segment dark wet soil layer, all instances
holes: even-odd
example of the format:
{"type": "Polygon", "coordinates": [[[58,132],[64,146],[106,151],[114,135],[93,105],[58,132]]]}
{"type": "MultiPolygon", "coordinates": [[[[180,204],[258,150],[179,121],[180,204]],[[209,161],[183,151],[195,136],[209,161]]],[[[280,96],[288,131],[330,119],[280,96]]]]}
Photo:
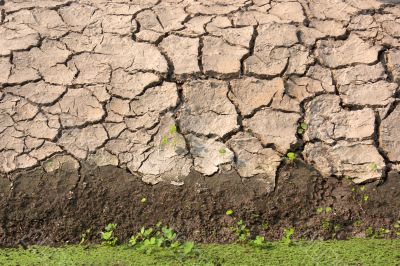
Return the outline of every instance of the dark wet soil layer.
{"type": "Polygon", "coordinates": [[[182,239],[190,239],[200,242],[230,242],[236,240],[231,228],[239,218],[246,222],[254,235],[264,235],[269,239],[281,238],[284,228],[295,227],[295,238],[321,239],[334,238],[342,239],[357,236],[364,236],[374,230],[379,234],[379,228],[392,230],[387,236],[395,237],[394,223],[400,219],[400,174],[391,172],[384,182],[359,186],[353,185],[350,181],[320,177],[316,171],[298,161],[293,164],[286,164],[280,171],[275,192],[263,192],[256,181],[243,181],[234,173],[205,177],[193,172],[182,187],[160,184],[154,186],[146,185],[136,177],[117,167],[94,168],[83,165],[79,174],[75,172],[61,171],[51,174],[38,170],[21,173],[11,177],[12,182],[6,178],[0,178],[0,246],[16,246],[21,240],[28,244],[60,245],[66,243],[77,243],[85,230],[91,228],[93,233],[90,239],[94,242],[99,241],[99,233],[106,224],[111,222],[119,224],[116,233],[121,241],[125,241],[142,226],[151,226],[160,221],[173,227],[182,239]],[[229,208],[235,213],[231,217],[225,214],[229,208]],[[146,198],[146,202],[142,203],[141,198],[146,198]]]}

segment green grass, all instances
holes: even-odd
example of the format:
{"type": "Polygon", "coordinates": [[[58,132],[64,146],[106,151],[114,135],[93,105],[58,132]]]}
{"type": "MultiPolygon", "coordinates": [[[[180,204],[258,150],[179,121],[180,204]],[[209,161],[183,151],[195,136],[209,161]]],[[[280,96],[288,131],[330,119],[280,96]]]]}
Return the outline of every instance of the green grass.
{"type": "Polygon", "coordinates": [[[54,248],[34,246],[26,250],[22,249],[0,249],[0,265],[105,265],[277,265],[281,266],[286,265],[376,265],[400,265],[400,240],[364,239],[355,239],[347,241],[332,241],[296,242],[291,246],[287,246],[275,241],[262,250],[248,245],[220,245],[212,244],[199,246],[199,254],[194,258],[179,258],[172,252],[168,250],[160,250],[149,255],[125,245],[113,247],[99,246],[67,246],[59,248],[54,248]]]}

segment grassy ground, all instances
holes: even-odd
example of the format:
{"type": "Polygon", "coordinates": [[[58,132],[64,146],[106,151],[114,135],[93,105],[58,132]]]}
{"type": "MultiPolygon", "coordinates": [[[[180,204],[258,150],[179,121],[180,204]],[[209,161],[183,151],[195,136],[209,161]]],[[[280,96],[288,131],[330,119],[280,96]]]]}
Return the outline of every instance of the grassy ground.
{"type": "Polygon", "coordinates": [[[38,247],[31,247],[27,250],[22,249],[0,249],[0,265],[110,265],[281,265],[369,265],[400,265],[400,240],[356,239],[347,241],[333,241],[295,242],[291,247],[277,242],[270,244],[264,248],[258,248],[247,245],[204,245],[198,246],[193,254],[189,256],[177,255],[166,249],[155,251],[149,255],[125,245],[113,247],[99,246],[67,246],[60,248],[38,247]]]}

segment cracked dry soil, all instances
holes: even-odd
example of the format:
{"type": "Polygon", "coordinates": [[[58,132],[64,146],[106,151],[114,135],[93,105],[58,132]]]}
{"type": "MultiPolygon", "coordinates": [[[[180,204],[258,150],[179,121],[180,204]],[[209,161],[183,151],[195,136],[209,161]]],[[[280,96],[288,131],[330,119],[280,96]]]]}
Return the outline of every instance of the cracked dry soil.
{"type": "Polygon", "coordinates": [[[330,231],[321,229],[322,217],[315,214],[317,207],[332,207],[331,221],[342,228],[336,235],[341,238],[363,233],[368,226],[389,228],[399,219],[400,119],[400,6],[397,0],[308,0],[286,1],[254,0],[95,0],[57,0],[39,1],[0,1],[0,245],[14,245],[23,238],[30,243],[60,244],[66,241],[76,241],[81,233],[90,227],[98,230],[108,222],[119,222],[119,232],[125,239],[135,228],[162,220],[176,228],[185,237],[201,241],[230,241],[233,237],[229,229],[234,221],[223,213],[229,208],[234,209],[237,216],[248,221],[257,233],[267,222],[271,228],[264,233],[271,238],[279,237],[283,227],[296,226],[300,235],[312,238],[332,236],[330,231]],[[290,151],[296,152],[298,163],[288,165],[281,160],[290,151]],[[355,184],[367,184],[366,192],[361,192],[355,184]],[[140,204],[140,197],[149,197],[147,205],[140,204]],[[367,193],[369,201],[362,201],[363,193],[367,193]],[[306,130],[299,131],[300,124],[306,125],[306,130]]]}

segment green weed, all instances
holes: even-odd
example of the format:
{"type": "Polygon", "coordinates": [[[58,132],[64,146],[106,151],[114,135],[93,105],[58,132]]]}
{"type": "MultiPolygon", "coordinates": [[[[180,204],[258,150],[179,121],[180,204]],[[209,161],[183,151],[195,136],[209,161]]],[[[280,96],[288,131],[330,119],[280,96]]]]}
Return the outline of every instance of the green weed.
{"type": "Polygon", "coordinates": [[[295,230],[293,227],[292,228],[286,229],[285,227],[284,232],[281,242],[285,245],[288,246],[291,246],[293,243],[292,238],[294,234],[295,230]]]}
{"type": "Polygon", "coordinates": [[[113,223],[109,223],[105,228],[105,229],[106,230],[101,232],[101,236],[102,244],[108,246],[114,246],[117,244],[118,238],[114,236],[114,230],[116,229],[117,225],[113,223]]]}
{"type": "Polygon", "coordinates": [[[308,124],[304,122],[300,123],[300,125],[297,130],[297,132],[299,135],[303,135],[308,128],[308,124]]]}

